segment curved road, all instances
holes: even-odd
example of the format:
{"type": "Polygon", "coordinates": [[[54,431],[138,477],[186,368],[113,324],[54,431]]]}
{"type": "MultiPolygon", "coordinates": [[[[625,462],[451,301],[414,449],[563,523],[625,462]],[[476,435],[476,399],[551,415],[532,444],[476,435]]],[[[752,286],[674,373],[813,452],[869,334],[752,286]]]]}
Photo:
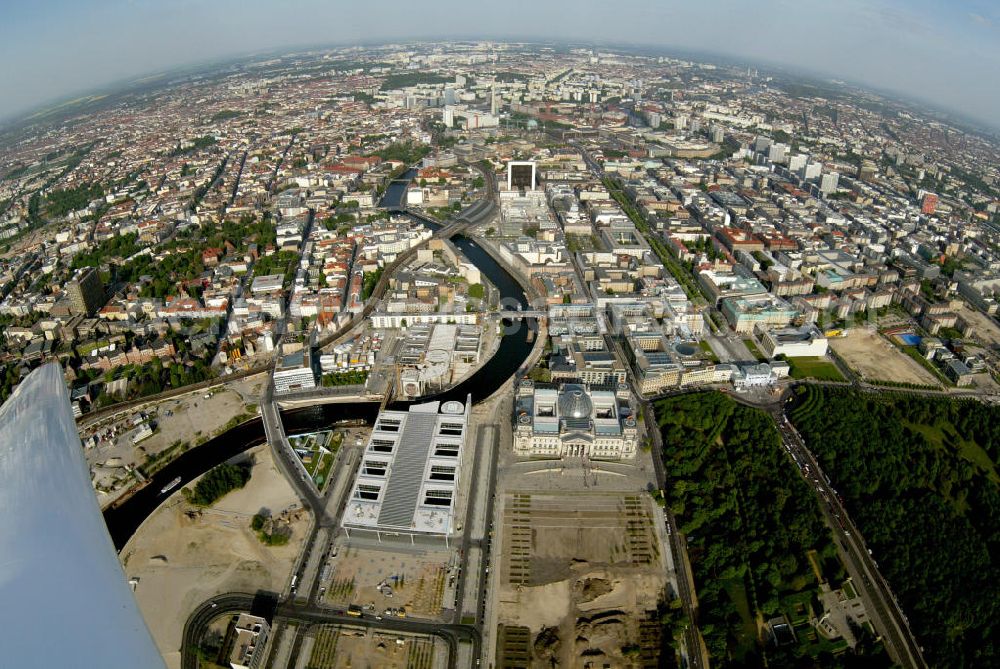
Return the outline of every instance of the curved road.
{"type": "Polygon", "coordinates": [[[197,645],[209,624],[219,616],[249,611],[278,622],[293,622],[303,624],[335,624],[436,636],[443,639],[449,647],[449,667],[457,669],[457,644],[466,640],[473,645],[473,657],[480,656],[481,636],[477,628],[470,625],[451,624],[387,617],[379,621],[365,615],[359,618],[347,615],[344,611],[288,602],[277,605],[272,595],[264,594],[256,596],[246,593],[229,593],[214,597],[200,605],[189,617],[182,634],[181,669],[196,669],[199,665],[197,645]]]}

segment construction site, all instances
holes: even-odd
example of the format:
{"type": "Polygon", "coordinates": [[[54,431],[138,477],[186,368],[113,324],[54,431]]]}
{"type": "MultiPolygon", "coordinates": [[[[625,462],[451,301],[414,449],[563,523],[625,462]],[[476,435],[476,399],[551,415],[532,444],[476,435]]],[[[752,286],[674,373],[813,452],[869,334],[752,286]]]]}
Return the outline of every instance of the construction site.
{"type": "Polygon", "coordinates": [[[403,618],[413,616],[424,619],[439,619],[446,608],[453,608],[455,581],[458,569],[457,555],[452,551],[395,546],[387,548],[344,546],[338,550],[338,555],[330,560],[330,565],[322,575],[325,591],[325,604],[338,607],[359,606],[372,616],[383,616],[403,618]]]}
{"type": "Polygon", "coordinates": [[[496,667],[656,667],[660,648],[660,628],[656,611],[667,596],[669,559],[664,550],[662,513],[646,493],[579,492],[559,494],[511,491],[504,496],[498,568],[496,667]]]}
{"type": "Polygon", "coordinates": [[[349,625],[314,625],[304,633],[299,658],[309,658],[303,666],[313,669],[433,669],[446,666],[447,650],[442,641],[433,637],[408,633],[390,632],[349,625]]]}

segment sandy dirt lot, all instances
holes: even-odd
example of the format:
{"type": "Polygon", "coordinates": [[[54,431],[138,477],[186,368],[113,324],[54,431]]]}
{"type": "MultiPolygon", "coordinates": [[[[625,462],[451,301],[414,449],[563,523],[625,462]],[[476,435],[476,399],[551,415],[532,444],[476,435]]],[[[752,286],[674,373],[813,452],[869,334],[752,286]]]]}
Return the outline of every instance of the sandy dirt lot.
{"type": "MultiPolygon", "coordinates": [[[[667,584],[666,561],[658,546],[658,537],[653,525],[655,517],[648,494],[592,493],[565,495],[513,492],[505,500],[503,523],[503,556],[500,562],[499,624],[529,629],[528,645],[532,667],[577,667],[593,661],[595,665],[628,666],[634,661],[624,656],[623,649],[643,643],[643,625],[663,596],[667,584]]],[[[654,655],[659,648],[647,648],[654,655]]]]}
{"type": "MultiPolygon", "coordinates": [[[[80,430],[81,437],[87,443],[90,436],[96,433],[100,440],[97,446],[86,449],[85,454],[96,485],[100,489],[99,502],[103,506],[110,504],[135,481],[125,469],[142,465],[150,454],[161,453],[179,441],[193,447],[224,431],[229,422],[239,416],[249,417],[256,414],[256,403],[260,393],[262,375],[228,384],[218,390],[193,392],[179,397],[105,418],[80,430]],[[134,445],[130,438],[133,418],[141,418],[140,412],[156,425],[155,434],[134,445]]],[[[174,448],[163,463],[183,452],[183,448],[174,448]]]]}
{"type": "Polygon", "coordinates": [[[981,312],[971,308],[963,302],[961,306],[957,311],[960,316],[974,325],[975,330],[972,339],[980,342],[988,346],[995,346],[1000,345],[1000,328],[995,321],[981,312]]]}
{"type": "Polygon", "coordinates": [[[275,467],[269,449],[262,445],[248,452],[255,459],[251,477],[245,488],[230,493],[210,508],[194,513],[178,491],[142,525],[121,553],[127,577],[139,579],[135,595],[154,638],[169,667],[179,667],[181,635],[185,621],[193,609],[214,595],[235,591],[254,592],[258,590],[281,591],[290,575],[295,559],[308,532],[309,518],[299,508],[299,499],[275,467]],[[286,546],[268,547],[261,543],[249,527],[252,516],[265,507],[275,516],[286,510],[292,509],[292,539],[286,546]]]}
{"type": "Polygon", "coordinates": [[[341,548],[337,557],[333,559],[333,571],[326,595],[329,604],[341,606],[356,604],[363,606],[374,605],[374,614],[383,615],[386,609],[404,607],[407,615],[425,618],[434,618],[441,615],[446,592],[453,583],[451,577],[455,572],[456,556],[452,551],[418,550],[369,549],[352,546],[341,548]]]}
{"type": "Polygon", "coordinates": [[[153,436],[142,442],[139,446],[147,453],[155,453],[169,446],[177,440],[188,441],[193,445],[216,434],[234,417],[247,412],[247,406],[240,394],[232,390],[215,391],[207,401],[204,393],[186,395],[183,399],[171,400],[161,403],[156,417],[157,429],[153,436]]]}
{"type": "Polygon", "coordinates": [[[856,372],[864,379],[872,379],[926,385],[941,387],[936,377],[875,332],[864,328],[855,328],[850,331],[847,337],[830,339],[830,344],[836,353],[856,372]]]}

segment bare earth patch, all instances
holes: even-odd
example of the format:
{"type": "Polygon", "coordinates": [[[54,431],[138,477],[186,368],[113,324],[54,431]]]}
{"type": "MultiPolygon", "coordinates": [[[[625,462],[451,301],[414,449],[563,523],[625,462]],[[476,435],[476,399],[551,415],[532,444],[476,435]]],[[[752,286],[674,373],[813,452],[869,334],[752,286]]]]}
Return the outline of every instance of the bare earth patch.
{"type": "Polygon", "coordinates": [[[830,338],[830,344],[838,355],[856,372],[865,380],[879,380],[941,387],[937,378],[917,362],[909,357],[883,338],[878,333],[862,328],[855,328],[850,331],[846,337],[830,338]]]}
{"type": "Polygon", "coordinates": [[[139,578],[135,593],[137,601],[156,642],[169,667],[179,667],[181,636],[186,619],[195,608],[214,595],[233,591],[254,592],[261,589],[280,593],[290,575],[294,561],[308,532],[308,518],[302,510],[293,516],[291,541],[285,546],[269,547],[262,544],[250,528],[251,517],[264,507],[276,515],[285,510],[297,508],[299,503],[295,493],[274,466],[269,448],[263,445],[248,452],[255,460],[250,480],[244,488],[228,494],[211,507],[194,513],[178,491],[146,520],[122,551],[121,556],[128,578],[139,578]]]}
{"type": "Polygon", "coordinates": [[[333,563],[332,579],[326,593],[327,604],[345,607],[351,604],[365,606],[372,605],[378,615],[386,609],[403,607],[408,615],[424,618],[434,618],[441,615],[449,564],[453,557],[451,551],[427,550],[396,551],[391,548],[384,549],[351,546],[343,549],[333,563]]]}
{"type": "MultiPolygon", "coordinates": [[[[667,582],[665,558],[659,550],[653,525],[655,517],[649,495],[624,493],[589,493],[560,495],[513,492],[505,499],[503,525],[504,536],[498,602],[498,623],[528,631],[520,652],[531,654],[530,667],[630,666],[643,640],[643,622],[649,619],[663,595],[667,582]]],[[[510,644],[502,642],[500,654],[513,652],[510,644]]]]}
{"type": "Polygon", "coordinates": [[[967,305],[963,303],[957,312],[961,317],[973,324],[974,330],[972,339],[980,341],[985,345],[992,346],[1000,345],[1000,328],[995,321],[981,312],[971,308],[967,305]]]}

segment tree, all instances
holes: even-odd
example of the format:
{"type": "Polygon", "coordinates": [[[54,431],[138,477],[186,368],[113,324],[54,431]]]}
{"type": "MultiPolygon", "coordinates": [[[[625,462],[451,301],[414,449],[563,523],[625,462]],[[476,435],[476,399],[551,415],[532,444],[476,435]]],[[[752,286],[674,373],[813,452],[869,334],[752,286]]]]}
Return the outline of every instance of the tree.
{"type": "Polygon", "coordinates": [[[379,267],[375,272],[365,273],[363,277],[362,294],[362,299],[366,300],[371,296],[383,273],[383,267],[379,267]]]}
{"type": "Polygon", "coordinates": [[[232,490],[243,487],[249,479],[251,474],[251,467],[226,464],[222,464],[214,468],[202,477],[195,486],[194,490],[190,492],[189,501],[198,506],[209,506],[217,500],[232,490]]]}
{"type": "Polygon", "coordinates": [[[1000,458],[1000,410],[979,402],[896,394],[866,395],[850,389],[808,386],[797,388],[790,417],[843,498],[848,511],[875,555],[924,649],[929,665],[945,667],[994,666],[1000,663],[1000,647],[983,641],[1000,635],[1000,571],[996,537],[1000,536],[1000,488],[993,473],[1000,458]]]}
{"type": "Polygon", "coordinates": [[[655,402],[654,410],[662,435],[666,476],[665,498],[687,538],[698,595],[700,628],[716,665],[741,666],[764,663],[763,656],[750,663],[745,657],[770,654],[770,649],[757,647],[755,640],[741,641],[743,626],[752,625],[757,612],[764,616],[782,608],[783,598],[818,586],[804,555],[812,549],[822,554],[832,545],[829,531],[824,524],[814,495],[784,452],[772,420],[761,411],[740,405],[721,393],[711,392],[683,396],[655,402]],[[729,593],[741,593],[750,608],[749,622],[738,612],[729,593]],[[731,660],[734,655],[744,656],[743,665],[731,660]],[[750,643],[733,651],[734,645],[750,643]]]}

